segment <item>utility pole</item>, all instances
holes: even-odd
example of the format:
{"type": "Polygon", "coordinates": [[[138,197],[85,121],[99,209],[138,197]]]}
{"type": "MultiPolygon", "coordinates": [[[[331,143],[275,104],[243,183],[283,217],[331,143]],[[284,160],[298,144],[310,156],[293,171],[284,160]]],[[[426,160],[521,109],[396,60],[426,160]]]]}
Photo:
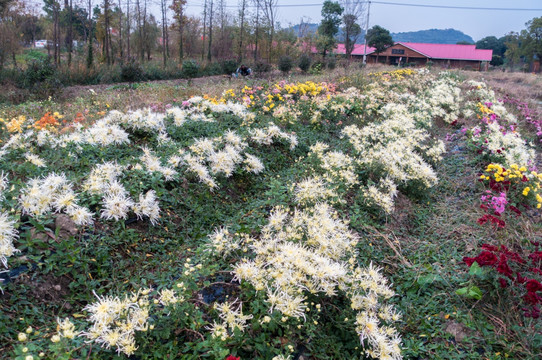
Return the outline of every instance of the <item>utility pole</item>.
{"type": "Polygon", "coordinates": [[[367,55],[366,56],[367,51],[367,35],[369,26],[369,22],[370,10],[371,1],[368,1],[367,17],[366,24],[365,34],[364,39],[365,37],[364,46],[363,63],[365,66],[367,55]]]}

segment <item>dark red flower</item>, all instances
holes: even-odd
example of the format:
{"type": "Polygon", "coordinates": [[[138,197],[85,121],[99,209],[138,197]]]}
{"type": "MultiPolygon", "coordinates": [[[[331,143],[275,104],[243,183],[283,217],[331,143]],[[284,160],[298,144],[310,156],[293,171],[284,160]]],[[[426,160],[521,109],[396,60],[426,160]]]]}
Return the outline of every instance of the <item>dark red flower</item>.
{"type": "Polygon", "coordinates": [[[542,291],[542,284],[538,281],[534,279],[531,279],[527,281],[526,285],[525,285],[528,292],[533,292],[542,291]]]}
{"type": "Polygon", "coordinates": [[[511,206],[510,204],[509,209],[515,213],[516,213],[517,217],[519,217],[522,213],[518,208],[512,205],[511,206]]]}
{"type": "Polygon", "coordinates": [[[510,278],[513,278],[513,273],[511,269],[508,264],[506,255],[502,254],[501,255],[498,266],[497,265],[497,270],[499,273],[504,275],[510,278]]]}
{"type": "Polygon", "coordinates": [[[229,355],[225,360],[239,360],[242,358],[238,357],[234,357],[233,355],[229,355]]]}
{"type": "Polygon", "coordinates": [[[528,304],[535,305],[542,302],[542,297],[541,297],[534,292],[527,292],[527,294],[523,296],[523,298],[528,304]]]}
{"type": "Polygon", "coordinates": [[[506,288],[508,285],[507,281],[505,281],[507,280],[503,278],[499,278],[498,280],[501,288],[506,288]]]}

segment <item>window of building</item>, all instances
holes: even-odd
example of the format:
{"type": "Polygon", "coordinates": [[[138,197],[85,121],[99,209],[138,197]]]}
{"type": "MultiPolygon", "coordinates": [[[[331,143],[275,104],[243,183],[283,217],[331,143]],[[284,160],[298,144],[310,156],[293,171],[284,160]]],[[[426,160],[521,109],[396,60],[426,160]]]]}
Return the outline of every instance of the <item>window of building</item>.
{"type": "Polygon", "coordinates": [[[405,54],[405,50],[403,49],[392,49],[392,54],[399,55],[403,55],[405,54]]]}

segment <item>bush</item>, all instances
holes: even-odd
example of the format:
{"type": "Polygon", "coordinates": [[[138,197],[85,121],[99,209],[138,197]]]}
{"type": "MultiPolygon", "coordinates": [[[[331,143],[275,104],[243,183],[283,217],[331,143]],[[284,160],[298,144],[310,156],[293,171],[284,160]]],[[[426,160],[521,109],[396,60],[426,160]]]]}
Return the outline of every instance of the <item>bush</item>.
{"type": "Polygon", "coordinates": [[[312,64],[312,65],[309,72],[310,72],[311,75],[316,75],[321,74],[326,64],[319,61],[312,64]]]}
{"type": "Polygon", "coordinates": [[[254,67],[254,71],[257,73],[266,73],[270,71],[271,71],[272,67],[270,64],[262,61],[257,61],[254,67]]]}
{"type": "Polygon", "coordinates": [[[196,61],[192,60],[184,60],[182,64],[182,73],[183,77],[188,78],[194,78],[198,76],[200,70],[200,66],[196,61]]]}
{"type": "Polygon", "coordinates": [[[312,61],[311,57],[309,55],[305,54],[303,54],[300,58],[298,65],[299,68],[304,72],[305,72],[309,71],[312,61]]]}
{"type": "Polygon", "coordinates": [[[328,62],[327,63],[327,68],[330,70],[332,70],[336,68],[336,66],[337,62],[335,58],[329,58],[328,62]]]}
{"type": "Polygon", "coordinates": [[[31,61],[28,67],[24,72],[21,79],[21,87],[28,89],[32,88],[35,84],[43,82],[48,79],[55,78],[56,70],[55,66],[51,63],[49,59],[43,60],[35,60],[31,61]]]}
{"type": "Polygon", "coordinates": [[[216,63],[208,63],[201,71],[200,75],[207,76],[221,75],[223,72],[223,70],[221,65],[222,64],[214,62],[216,63]]]}
{"type": "Polygon", "coordinates": [[[122,81],[128,82],[130,83],[142,81],[145,77],[144,72],[141,66],[138,62],[134,60],[130,60],[130,61],[121,66],[121,77],[122,81]]]}
{"type": "Polygon", "coordinates": [[[286,55],[282,56],[279,59],[278,67],[280,71],[284,73],[288,73],[292,68],[293,66],[293,62],[291,57],[286,55]]]}
{"type": "Polygon", "coordinates": [[[237,61],[233,60],[225,60],[220,63],[220,64],[222,68],[222,73],[228,75],[229,75],[235,72],[237,68],[237,61]]]}

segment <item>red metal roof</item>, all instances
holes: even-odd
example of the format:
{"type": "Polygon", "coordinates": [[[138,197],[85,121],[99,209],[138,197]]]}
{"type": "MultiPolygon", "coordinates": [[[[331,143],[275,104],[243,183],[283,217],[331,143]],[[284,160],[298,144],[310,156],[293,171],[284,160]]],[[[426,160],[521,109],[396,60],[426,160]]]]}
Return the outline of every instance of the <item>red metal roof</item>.
{"type": "Polygon", "coordinates": [[[399,42],[395,44],[401,44],[430,58],[437,59],[473,60],[482,61],[491,61],[492,57],[492,50],[476,49],[475,45],[442,44],[417,43],[399,42]]]}
{"type": "MultiPolygon", "coordinates": [[[[476,49],[475,45],[442,44],[415,43],[403,42],[398,42],[394,44],[400,44],[432,59],[470,60],[479,61],[491,61],[492,57],[492,50],[476,49]]],[[[352,53],[352,55],[357,55],[359,56],[364,54],[365,46],[362,44],[356,44],[352,53]]],[[[339,44],[333,52],[337,54],[344,54],[346,53],[344,44],[339,44]]],[[[367,55],[374,52],[375,48],[367,46],[367,55]]],[[[311,51],[316,54],[318,51],[314,46],[311,51]]]]}

